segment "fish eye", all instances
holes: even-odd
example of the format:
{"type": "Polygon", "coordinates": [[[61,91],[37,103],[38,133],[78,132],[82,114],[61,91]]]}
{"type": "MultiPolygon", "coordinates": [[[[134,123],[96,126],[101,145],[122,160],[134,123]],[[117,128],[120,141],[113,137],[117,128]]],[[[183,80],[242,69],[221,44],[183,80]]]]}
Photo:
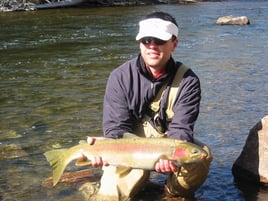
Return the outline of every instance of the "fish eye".
{"type": "Polygon", "coordinates": [[[194,154],[200,153],[199,152],[199,150],[197,149],[192,149],[191,153],[194,154]]]}

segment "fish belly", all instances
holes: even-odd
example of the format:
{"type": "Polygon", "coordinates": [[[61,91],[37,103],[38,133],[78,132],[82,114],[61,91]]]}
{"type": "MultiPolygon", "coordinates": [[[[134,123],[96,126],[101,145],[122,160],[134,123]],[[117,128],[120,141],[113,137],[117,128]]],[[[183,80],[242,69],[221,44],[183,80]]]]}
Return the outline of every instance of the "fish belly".
{"type": "Polygon", "coordinates": [[[109,163],[111,165],[121,167],[127,167],[137,169],[139,169],[154,170],[155,164],[158,160],[159,160],[160,156],[159,154],[151,153],[133,152],[135,153],[121,153],[113,155],[114,156],[108,155],[103,155],[102,157],[103,161],[105,161],[109,163]]]}

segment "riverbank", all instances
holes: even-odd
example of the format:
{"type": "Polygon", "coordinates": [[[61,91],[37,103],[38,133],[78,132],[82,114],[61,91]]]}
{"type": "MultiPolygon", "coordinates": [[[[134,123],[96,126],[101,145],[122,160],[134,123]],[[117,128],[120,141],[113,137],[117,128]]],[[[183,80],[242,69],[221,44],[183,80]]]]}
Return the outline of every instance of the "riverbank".
{"type": "Polygon", "coordinates": [[[135,6],[146,5],[169,4],[187,4],[200,2],[203,0],[6,0],[0,2],[0,12],[23,11],[29,11],[45,9],[61,8],[72,7],[100,7],[107,6],[105,7],[112,6],[135,6]]]}

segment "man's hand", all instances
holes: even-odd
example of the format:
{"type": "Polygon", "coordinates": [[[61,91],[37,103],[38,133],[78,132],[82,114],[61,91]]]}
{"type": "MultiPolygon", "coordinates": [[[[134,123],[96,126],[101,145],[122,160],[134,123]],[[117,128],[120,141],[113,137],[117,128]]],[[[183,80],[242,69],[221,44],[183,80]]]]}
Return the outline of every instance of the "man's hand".
{"type": "MultiPolygon", "coordinates": [[[[96,167],[103,166],[103,165],[106,166],[110,165],[108,163],[103,161],[101,156],[95,156],[89,159],[91,162],[92,166],[96,167]]],[[[107,138],[103,137],[88,137],[87,139],[87,143],[91,145],[93,145],[94,144],[96,140],[104,140],[107,138]]]]}
{"type": "Polygon", "coordinates": [[[155,170],[158,172],[166,173],[169,172],[178,172],[180,169],[180,167],[176,166],[172,161],[168,160],[160,159],[156,164],[155,166],[155,170]]]}

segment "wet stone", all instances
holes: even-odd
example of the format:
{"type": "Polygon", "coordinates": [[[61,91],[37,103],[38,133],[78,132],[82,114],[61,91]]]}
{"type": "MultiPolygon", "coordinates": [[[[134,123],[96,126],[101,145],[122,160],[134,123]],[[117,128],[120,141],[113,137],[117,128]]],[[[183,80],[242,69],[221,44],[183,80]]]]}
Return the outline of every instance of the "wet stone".
{"type": "Polygon", "coordinates": [[[234,163],[233,166],[232,171],[236,181],[246,181],[258,184],[264,185],[268,185],[268,127],[268,116],[263,117],[250,131],[242,151],[240,155],[234,163]]]}
{"type": "Polygon", "coordinates": [[[219,17],[216,22],[219,25],[246,25],[250,24],[250,22],[247,16],[234,16],[231,15],[227,16],[219,17]]]}

